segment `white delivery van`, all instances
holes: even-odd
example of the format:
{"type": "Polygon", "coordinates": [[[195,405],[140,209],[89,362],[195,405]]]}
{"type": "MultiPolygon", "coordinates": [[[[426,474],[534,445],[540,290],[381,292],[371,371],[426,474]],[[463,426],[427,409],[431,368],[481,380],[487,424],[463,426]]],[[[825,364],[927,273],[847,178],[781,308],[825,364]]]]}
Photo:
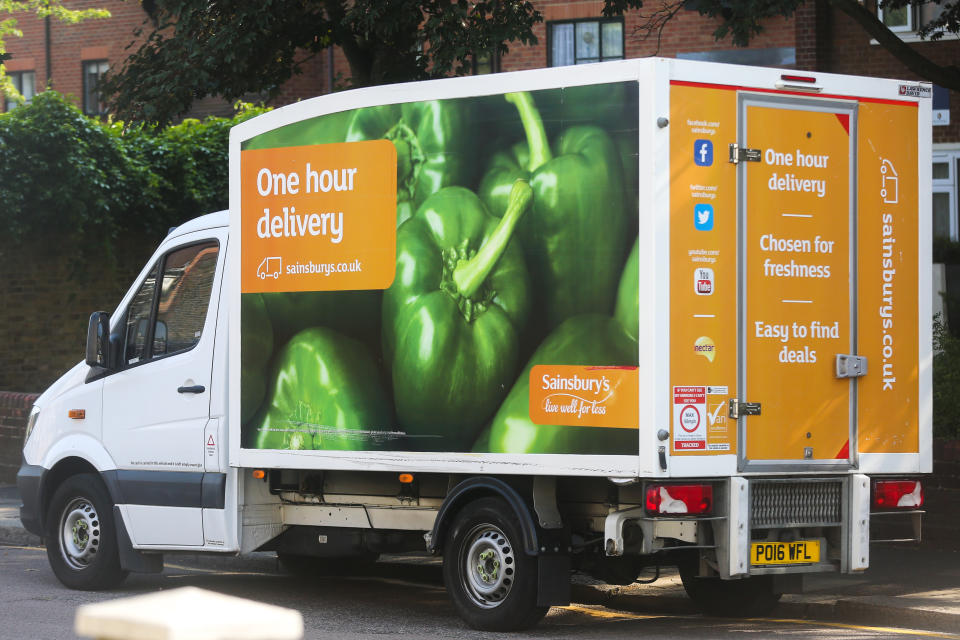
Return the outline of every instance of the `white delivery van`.
{"type": "Polygon", "coordinates": [[[868,568],[871,532],[897,522],[918,539],[923,494],[918,476],[931,470],[930,84],[654,59],[369,88],[329,95],[275,110],[233,128],[230,143],[230,210],[191,221],[170,232],[112,315],[92,314],[85,359],[36,400],[18,479],[26,528],[45,537],[52,570],[70,588],[107,588],[132,571],[159,571],[165,554],[188,551],[233,554],[274,549],[282,559],[356,558],[417,549],[443,555],[446,586],[458,614],[477,629],[515,629],[535,623],[550,605],[568,603],[571,569],[623,584],[666,564],[678,565],[688,594],[707,613],[762,614],[811,572],[858,572],[868,568]]]}

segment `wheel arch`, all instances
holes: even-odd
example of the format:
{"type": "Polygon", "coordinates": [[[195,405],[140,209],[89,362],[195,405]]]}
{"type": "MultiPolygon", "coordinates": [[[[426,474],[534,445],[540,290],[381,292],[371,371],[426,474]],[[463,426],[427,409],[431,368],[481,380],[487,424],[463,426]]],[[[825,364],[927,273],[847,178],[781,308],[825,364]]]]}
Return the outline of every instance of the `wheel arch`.
{"type": "Polygon", "coordinates": [[[91,474],[103,481],[103,477],[93,464],[80,456],[68,456],[55,463],[42,477],[40,488],[41,507],[39,513],[41,527],[45,529],[47,522],[47,512],[50,506],[50,502],[55,492],[64,481],[70,477],[81,474],[91,474]]]}
{"type": "Polygon", "coordinates": [[[522,535],[524,552],[528,555],[535,556],[539,554],[539,536],[536,523],[532,516],[530,504],[516,488],[499,478],[487,476],[478,476],[463,480],[449,492],[439,510],[432,529],[429,535],[428,550],[432,553],[442,552],[443,540],[452,520],[470,502],[483,497],[499,497],[505,500],[516,516],[522,535]]]}

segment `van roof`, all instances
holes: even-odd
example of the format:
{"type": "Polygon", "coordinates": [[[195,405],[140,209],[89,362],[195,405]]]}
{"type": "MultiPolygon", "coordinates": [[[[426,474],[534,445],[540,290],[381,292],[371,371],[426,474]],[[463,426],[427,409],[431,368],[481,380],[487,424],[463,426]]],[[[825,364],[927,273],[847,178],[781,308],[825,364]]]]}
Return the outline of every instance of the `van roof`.
{"type": "Polygon", "coordinates": [[[215,228],[224,227],[229,225],[229,210],[223,210],[218,212],[207,214],[190,220],[178,226],[171,229],[168,234],[168,238],[186,234],[192,232],[215,228]]]}

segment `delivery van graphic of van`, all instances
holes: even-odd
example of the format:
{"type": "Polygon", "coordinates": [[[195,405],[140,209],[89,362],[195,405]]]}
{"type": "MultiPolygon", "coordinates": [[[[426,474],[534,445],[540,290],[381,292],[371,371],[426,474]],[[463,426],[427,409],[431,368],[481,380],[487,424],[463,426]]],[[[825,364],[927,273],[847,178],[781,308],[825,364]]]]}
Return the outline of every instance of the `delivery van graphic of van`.
{"type": "Polygon", "coordinates": [[[898,185],[899,181],[898,174],[890,160],[881,157],[882,188],[880,194],[886,204],[898,204],[898,185]]]}
{"type": "Polygon", "coordinates": [[[268,278],[278,279],[282,268],[280,257],[267,257],[259,264],[257,271],[257,275],[261,280],[270,277],[268,278]]]}

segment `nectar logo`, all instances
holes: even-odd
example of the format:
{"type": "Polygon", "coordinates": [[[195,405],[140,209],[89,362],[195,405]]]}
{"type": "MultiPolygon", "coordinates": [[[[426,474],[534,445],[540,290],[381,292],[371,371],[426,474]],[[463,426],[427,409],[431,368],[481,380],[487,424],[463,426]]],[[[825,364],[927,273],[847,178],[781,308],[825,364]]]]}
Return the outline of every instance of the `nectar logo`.
{"type": "Polygon", "coordinates": [[[700,336],[695,342],[693,350],[697,354],[704,356],[708,361],[713,362],[716,354],[716,347],[712,339],[707,336],[700,336]]]}

